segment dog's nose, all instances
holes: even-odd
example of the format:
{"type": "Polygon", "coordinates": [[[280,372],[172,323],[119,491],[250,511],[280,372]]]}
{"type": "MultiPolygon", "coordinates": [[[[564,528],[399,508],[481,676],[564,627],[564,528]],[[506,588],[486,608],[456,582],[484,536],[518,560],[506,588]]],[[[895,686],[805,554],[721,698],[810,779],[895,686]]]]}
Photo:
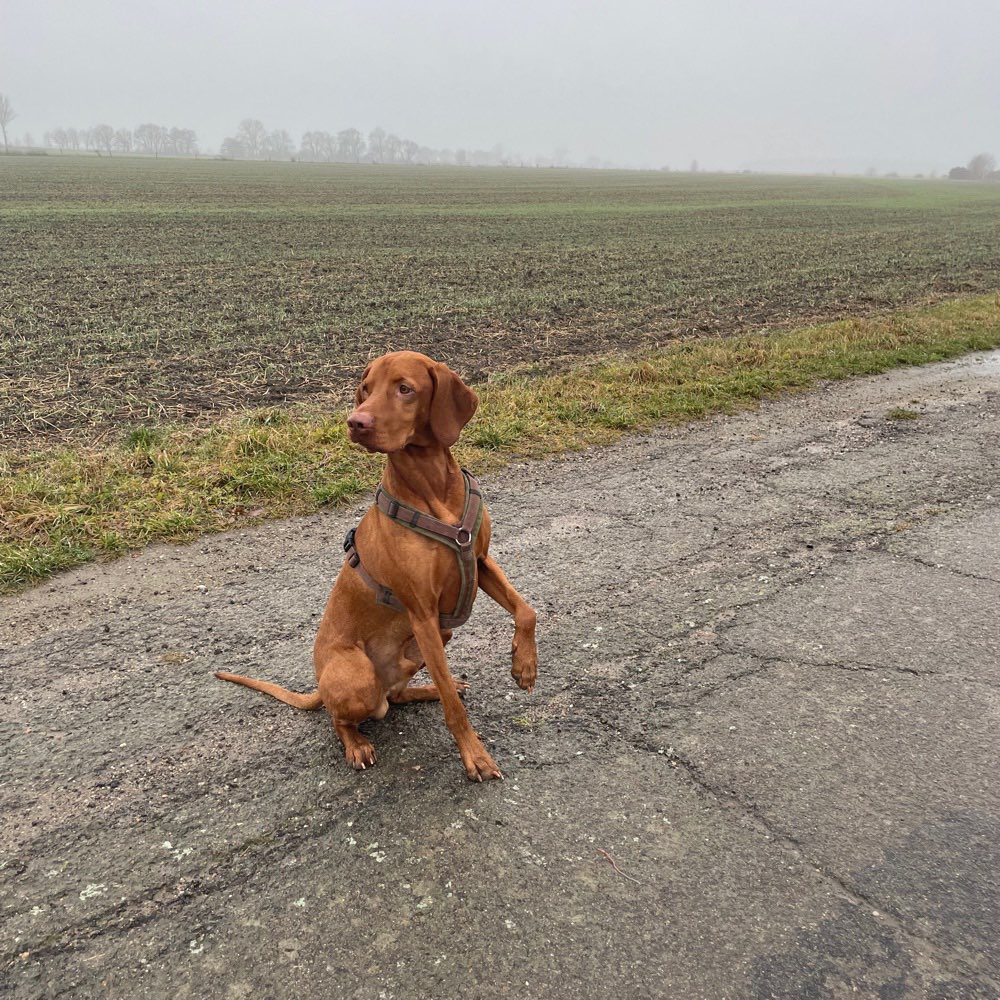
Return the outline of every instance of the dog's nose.
{"type": "Polygon", "coordinates": [[[356,410],[350,414],[347,420],[348,429],[356,433],[369,431],[373,428],[374,422],[373,416],[369,413],[356,410]]]}

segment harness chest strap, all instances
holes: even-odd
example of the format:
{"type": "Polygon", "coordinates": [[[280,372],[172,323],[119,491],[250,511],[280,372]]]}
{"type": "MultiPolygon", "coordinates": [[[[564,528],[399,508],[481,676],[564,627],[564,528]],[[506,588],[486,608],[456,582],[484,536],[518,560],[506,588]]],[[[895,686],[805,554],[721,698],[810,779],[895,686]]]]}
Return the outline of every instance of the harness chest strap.
{"type": "MultiPolygon", "coordinates": [[[[462,469],[465,491],[465,504],[462,518],[458,525],[449,524],[403,503],[390,495],[380,485],[376,493],[375,504],[386,516],[408,528],[451,548],[455,552],[460,574],[460,590],[455,609],[449,614],[440,614],[441,628],[452,629],[465,623],[470,616],[478,585],[475,549],[475,540],[482,522],[483,511],[482,494],[478,483],[468,470],[462,469]]],[[[348,561],[362,579],[375,593],[377,602],[404,614],[407,610],[389,589],[374,579],[363,566],[355,544],[355,532],[352,528],[345,538],[344,547],[348,561]]]]}

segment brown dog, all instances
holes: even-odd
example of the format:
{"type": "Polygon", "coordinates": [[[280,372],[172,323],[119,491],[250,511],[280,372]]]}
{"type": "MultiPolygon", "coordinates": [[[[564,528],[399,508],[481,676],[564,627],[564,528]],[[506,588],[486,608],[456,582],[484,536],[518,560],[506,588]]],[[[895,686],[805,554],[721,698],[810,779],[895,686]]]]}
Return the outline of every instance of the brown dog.
{"type": "Polygon", "coordinates": [[[444,645],[451,636],[449,615],[458,615],[464,598],[466,614],[478,586],[513,616],[512,674],[521,688],[531,691],[536,679],[535,612],[513,588],[500,568],[488,554],[491,520],[483,507],[477,534],[461,526],[475,491],[449,451],[478,406],[477,396],[447,366],[415,352],[397,352],[380,357],[365,369],[348,422],[350,439],[368,450],[388,455],[378,504],[367,511],[352,538],[360,564],[353,563],[353,545],[332,589],[313,649],[318,688],[312,694],[299,694],[270,683],[221,672],[214,676],[261,690],[297,708],[315,709],[324,704],[351,765],[360,770],[376,762],[375,750],[357,727],[369,717],[382,718],[390,705],[438,699],[470,780],[503,777],[471,725],[446,660],[444,645]],[[408,687],[412,676],[426,665],[434,684],[408,687]],[[458,540],[445,545],[433,532],[449,532],[458,540]],[[463,545],[468,549],[464,568],[458,551],[463,545]],[[395,608],[381,601],[396,599],[395,608]]]}

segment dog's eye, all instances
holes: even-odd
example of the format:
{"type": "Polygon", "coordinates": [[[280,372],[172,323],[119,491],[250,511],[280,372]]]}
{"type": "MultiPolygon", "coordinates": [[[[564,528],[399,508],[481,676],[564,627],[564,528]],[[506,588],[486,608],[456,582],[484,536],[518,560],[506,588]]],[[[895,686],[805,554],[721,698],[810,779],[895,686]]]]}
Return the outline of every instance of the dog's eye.
{"type": "Polygon", "coordinates": [[[413,390],[411,387],[404,383],[399,385],[399,392],[404,395],[412,394],[413,390]]]}

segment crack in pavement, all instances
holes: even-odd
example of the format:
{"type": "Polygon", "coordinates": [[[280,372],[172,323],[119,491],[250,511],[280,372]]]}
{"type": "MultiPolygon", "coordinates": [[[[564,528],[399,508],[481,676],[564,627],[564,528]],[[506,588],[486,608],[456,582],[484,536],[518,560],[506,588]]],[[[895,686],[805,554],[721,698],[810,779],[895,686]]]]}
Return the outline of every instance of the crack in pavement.
{"type": "Polygon", "coordinates": [[[894,549],[894,554],[931,569],[942,570],[960,577],[976,582],[995,583],[1000,584],[1000,577],[990,577],[963,570],[946,563],[936,563],[923,557],[907,552],[903,549],[897,553],[894,549]]]}
{"type": "Polygon", "coordinates": [[[951,974],[974,978],[979,984],[1000,991],[1000,980],[993,977],[988,971],[971,967],[966,953],[939,945],[934,939],[921,932],[912,920],[904,916],[887,903],[861,890],[848,879],[810,857],[805,846],[789,832],[778,827],[754,803],[743,800],[735,790],[712,784],[695,764],[673,748],[654,747],[635,737],[621,734],[634,750],[666,758],[700,794],[708,798],[721,813],[729,817],[740,829],[747,829],[798,862],[804,863],[820,878],[840,891],[848,902],[867,909],[872,919],[884,924],[909,943],[931,956],[951,974]]]}

